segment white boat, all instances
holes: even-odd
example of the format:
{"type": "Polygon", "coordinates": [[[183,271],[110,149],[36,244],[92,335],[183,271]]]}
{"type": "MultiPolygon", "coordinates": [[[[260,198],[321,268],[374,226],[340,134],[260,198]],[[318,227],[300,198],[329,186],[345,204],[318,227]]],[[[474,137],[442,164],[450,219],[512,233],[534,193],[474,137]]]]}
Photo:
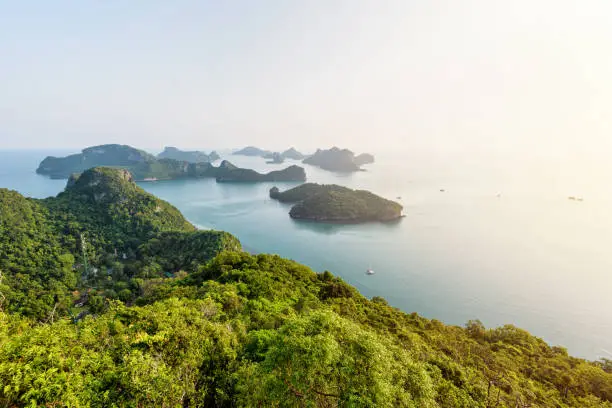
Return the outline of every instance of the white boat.
{"type": "Polygon", "coordinates": [[[366,274],[368,275],[372,275],[376,273],[375,272],[373,269],[369,268],[366,270],[366,274]]]}

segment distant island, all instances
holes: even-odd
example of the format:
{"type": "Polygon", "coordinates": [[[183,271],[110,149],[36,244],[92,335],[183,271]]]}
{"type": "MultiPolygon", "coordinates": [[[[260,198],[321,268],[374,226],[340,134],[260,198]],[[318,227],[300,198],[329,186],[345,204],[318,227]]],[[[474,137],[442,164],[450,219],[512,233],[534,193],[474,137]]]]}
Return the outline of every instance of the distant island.
{"type": "Polygon", "coordinates": [[[276,160],[272,163],[278,163],[278,160],[283,160],[287,159],[296,160],[303,160],[306,156],[292,147],[288,149],[283,152],[276,152],[268,150],[261,149],[253,146],[248,146],[233,153],[235,155],[240,155],[254,157],[261,157],[267,159],[276,160]]]}
{"type": "Polygon", "coordinates": [[[216,151],[214,151],[209,154],[199,151],[182,151],[175,147],[168,146],[164,148],[164,151],[158,154],[156,158],[163,159],[171,159],[193,163],[208,162],[212,162],[220,159],[220,157],[216,151]]]}
{"type": "Polygon", "coordinates": [[[273,187],[270,191],[270,197],[284,203],[296,203],[291,209],[289,214],[292,218],[323,222],[356,223],[379,221],[391,221],[401,217],[403,208],[400,204],[383,198],[365,190],[353,190],[339,185],[322,185],[314,183],[307,183],[281,193],[277,187],[273,187]]]}
{"type": "Polygon", "coordinates": [[[265,182],[306,181],[306,173],[302,167],[294,165],[288,167],[282,170],[273,171],[263,174],[250,169],[239,168],[235,166],[227,161],[223,161],[219,167],[215,170],[215,177],[217,182],[265,182]]]}
{"type": "Polygon", "coordinates": [[[255,157],[264,157],[273,153],[272,151],[267,150],[263,150],[253,146],[248,146],[244,148],[237,151],[232,154],[235,155],[239,155],[255,157]]]}
{"type": "Polygon", "coordinates": [[[306,177],[304,169],[298,166],[291,166],[285,169],[262,174],[249,169],[243,169],[236,166],[227,161],[223,161],[217,168],[209,162],[192,163],[166,158],[158,158],[148,153],[130,146],[112,144],[86,148],[80,153],[61,158],[51,156],[44,159],[35,172],[55,178],[69,178],[72,174],[79,173],[94,167],[114,167],[128,170],[136,181],[149,181],[188,178],[216,178],[219,182],[236,181],[274,181],[305,181],[306,177]]]}
{"type": "Polygon", "coordinates": [[[347,149],[341,149],[337,147],[334,147],[328,150],[317,149],[315,154],[303,160],[303,163],[317,166],[325,170],[337,172],[352,172],[361,171],[360,166],[364,164],[374,163],[374,157],[370,154],[362,154],[356,157],[352,151],[347,149]]]}
{"type": "Polygon", "coordinates": [[[284,158],[280,153],[276,152],[264,158],[271,159],[266,162],[266,163],[271,164],[280,164],[284,163],[284,158]]]}

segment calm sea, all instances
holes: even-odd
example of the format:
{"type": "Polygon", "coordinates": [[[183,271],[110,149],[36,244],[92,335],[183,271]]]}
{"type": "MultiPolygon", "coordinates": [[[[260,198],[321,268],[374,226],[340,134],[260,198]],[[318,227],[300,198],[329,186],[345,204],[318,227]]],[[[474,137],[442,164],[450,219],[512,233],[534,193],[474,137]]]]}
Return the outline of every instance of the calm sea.
{"type": "MultiPolygon", "coordinates": [[[[367,167],[368,171],[347,175],[334,174],[306,166],[309,181],[367,189],[403,204],[406,217],[394,224],[328,225],[292,221],[288,216],[289,206],[268,199],[268,191],[272,184],[218,184],[213,180],[169,181],[141,183],[145,189],[177,206],[190,221],[200,227],[224,230],[235,234],[249,251],[275,253],[308,265],[318,271],[328,270],[340,276],[367,296],[383,296],[394,306],[451,324],[463,325],[467,320],[478,318],[490,327],[509,323],[526,329],[549,342],[567,347],[572,354],[589,358],[612,357],[612,195],[605,167],[589,162],[587,169],[562,158],[540,157],[519,160],[481,155],[476,158],[450,153],[377,154],[377,163],[367,167]],[[370,266],[377,273],[372,276],[364,274],[370,266]],[[569,200],[568,196],[582,197],[583,201],[569,200]]],[[[66,185],[64,180],[51,180],[33,173],[39,162],[49,151],[2,151],[0,155],[0,187],[10,188],[32,197],[44,197],[57,194],[66,185]]],[[[266,164],[263,159],[229,156],[234,164],[266,171],[287,166],[266,164]]],[[[287,182],[280,189],[294,186],[287,182]]]]}

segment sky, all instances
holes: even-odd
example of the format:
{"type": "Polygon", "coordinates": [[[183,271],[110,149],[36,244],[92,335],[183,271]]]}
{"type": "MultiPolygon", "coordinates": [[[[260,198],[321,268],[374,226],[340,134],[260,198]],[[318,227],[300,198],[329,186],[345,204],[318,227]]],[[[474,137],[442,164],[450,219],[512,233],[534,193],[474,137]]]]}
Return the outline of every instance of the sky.
{"type": "Polygon", "coordinates": [[[600,156],[612,151],[612,8],[610,0],[418,0],[175,0],[80,0],[0,0],[0,148],[77,148],[106,143],[123,143],[146,149],[173,145],[183,148],[229,148],[253,145],[273,149],[341,146],[358,150],[374,149],[453,148],[479,154],[496,151],[541,152],[600,156]]]}

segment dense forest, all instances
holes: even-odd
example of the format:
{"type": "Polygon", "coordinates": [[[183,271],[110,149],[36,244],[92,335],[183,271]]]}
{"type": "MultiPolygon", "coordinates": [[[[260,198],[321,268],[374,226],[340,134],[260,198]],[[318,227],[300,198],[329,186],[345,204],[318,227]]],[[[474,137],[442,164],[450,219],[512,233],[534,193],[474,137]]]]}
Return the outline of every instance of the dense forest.
{"type": "Polygon", "coordinates": [[[307,267],[278,256],[242,252],[238,239],[222,231],[197,231],[175,208],[138,188],[127,171],[96,168],[75,177],[59,196],[43,200],[27,199],[16,192],[0,189],[0,406],[139,407],[269,407],[612,407],[612,360],[592,362],[570,356],[563,347],[554,347],[512,325],[487,330],[478,320],[459,328],[394,309],[382,298],[368,299],[330,272],[315,273],[307,267]]]}

